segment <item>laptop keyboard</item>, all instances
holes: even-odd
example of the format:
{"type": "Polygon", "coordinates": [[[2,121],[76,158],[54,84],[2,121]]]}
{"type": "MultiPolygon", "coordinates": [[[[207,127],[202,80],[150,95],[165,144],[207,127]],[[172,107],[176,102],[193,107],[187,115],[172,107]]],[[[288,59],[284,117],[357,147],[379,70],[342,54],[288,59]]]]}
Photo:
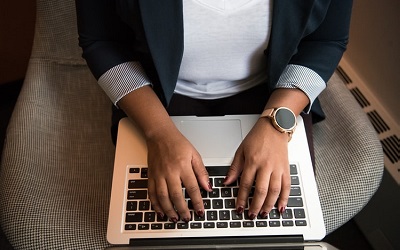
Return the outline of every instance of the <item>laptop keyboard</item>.
{"type": "Polygon", "coordinates": [[[126,197],[125,228],[126,231],[144,230],[180,230],[203,229],[232,228],[254,228],[277,227],[302,227],[307,226],[307,221],[300,184],[298,170],[298,166],[290,163],[291,189],[287,207],[284,213],[280,213],[277,208],[272,209],[266,218],[261,218],[260,216],[253,220],[248,219],[248,209],[252,199],[254,188],[249,195],[248,204],[243,214],[236,214],[236,199],[238,192],[240,179],[227,187],[223,183],[224,177],[229,167],[207,167],[210,177],[210,181],[213,185],[213,192],[208,192],[201,189],[205,211],[204,217],[198,217],[194,211],[189,197],[183,187],[183,191],[191,214],[191,219],[188,224],[180,220],[176,223],[170,222],[166,216],[163,218],[158,217],[154,210],[152,209],[147,190],[147,167],[141,166],[128,166],[129,172],[128,188],[126,197]]]}

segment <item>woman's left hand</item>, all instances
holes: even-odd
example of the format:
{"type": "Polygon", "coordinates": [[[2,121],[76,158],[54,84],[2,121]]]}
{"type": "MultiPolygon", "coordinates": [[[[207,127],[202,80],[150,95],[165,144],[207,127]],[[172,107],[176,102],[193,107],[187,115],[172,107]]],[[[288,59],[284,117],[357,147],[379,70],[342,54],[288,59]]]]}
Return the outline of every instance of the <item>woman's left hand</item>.
{"type": "Polygon", "coordinates": [[[255,188],[253,197],[249,208],[248,215],[250,219],[254,219],[259,215],[262,217],[266,217],[275,205],[282,214],[285,210],[288,200],[291,182],[290,177],[290,171],[288,157],[288,135],[285,133],[281,133],[274,128],[268,118],[260,118],[238,148],[231,166],[227,174],[224,184],[228,185],[234,181],[241,175],[240,180],[240,184],[236,207],[238,213],[241,214],[245,210],[249,194],[255,182],[255,188]]]}

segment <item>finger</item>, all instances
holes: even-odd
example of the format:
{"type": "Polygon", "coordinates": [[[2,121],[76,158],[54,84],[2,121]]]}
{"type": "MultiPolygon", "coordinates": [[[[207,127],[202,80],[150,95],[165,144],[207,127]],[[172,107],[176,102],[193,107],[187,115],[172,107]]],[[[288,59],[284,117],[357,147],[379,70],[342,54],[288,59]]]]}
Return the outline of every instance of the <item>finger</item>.
{"type": "Polygon", "coordinates": [[[289,172],[285,172],[282,177],[282,181],[281,190],[278,200],[277,205],[278,210],[279,208],[280,213],[283,213],[285,210],[288,202],[289,194],[290,196],[291,183],[290,176],[289,172]]]}
{"type": "Polygon", "coordinates": [[[169,217],[171,221],[176,222],[177,222],[179,218],[178,215],[175,210],[173,204],[170,199],[168,186],[165,180],[163,179],[161,180],[156,182],[157,187],[156,192],[157,199],[164,213],[169,217]]]}
{"type": "MultiPolygon", "coordinates": [[[[189,175],[182,176],[183,185],[185,186],[187,194],[189,195],[193,208],[193,209],[196,213],[198,215],[202,217],[204,214],[204,206],[199,186],[196,179],[194,175],[187,174],[189,175]]],[[[190,219],[190,216],[186,218],[182,216],[182,220],[187,221],[187,223],[190,219]]]]}
{"type": "Polygon", "coordinates": [[[255,168],[248,167],[243,171],[240,182],[237,200],[237,206],[236,204],[237,213],[241,214],[246,206],[249,194],[251,191],[253,186],[255,173],[255,168]]]}
{"type": "Polygon", "coordinates": [[[158,200],[156,190],[156,185],[154,181],[154,180],[149,178],[148,181],[148,193],[151,204],[153,208],[159,217],[162,218],[165,216],[162,208],[158,200]]]}
{"type": "Polygon", "coordinates": [[[237,179],[240,175],[243,169],[244,163],[244,158],[242,148],[243,147],[239,147],[235,154],[234,158],[227,174],[226,175],[224,182],[225,185],[228,185],[237,180],[237,179]]]}
{"type": "Polygon", "coordinates": [[[268,189],[268,193],[265,200],[264,205],[263,203],[261,214],[263,214],[263,212],[270,212],[276,203],[277,200],[281,191],[281,180],[282,176],[280,173],[274,172],[273,172],[270,179],[268,189]]]}
{"type": "MultiPolygon", "coordinates": [[[[186,201],[185,201],[182,189],[181,179],[177,176],[173,176],[173,177],[167,179],[167,184],[169,193],[169,197],[173,204],[175,208],[173,212],[176,210],[182,219],[188,221],[190,218],[190,214],[186,201]]],[[[174,218],[170,217],[171,221],[175,222],[174,218]]],[[[165,211],[167,215],[169,215],[168,211],[165,211]]],[[[170,211],[171,213],[172,215],[172,211],[170,211]]]]}
{"type": "Polygon", "coordinates": [[[257,176],[256,178],[254,194],[249,210],[249,217],[250,219],[254,219],[259,213],[265,201],[269,191],[269,187],[270,183],[271,173],[265,169],[261,169],[257,172],[257,176]]]}
{"type": "Polygon", "coordinates": [[[212,190],[212,185],[209,180],[209,175],[203,163],[200,155],[198,154],[194,156],[192,160],[192,164],[193,170],[199,184],[203,189],[208,191],[209,192],[213,191],[212,190]]]}

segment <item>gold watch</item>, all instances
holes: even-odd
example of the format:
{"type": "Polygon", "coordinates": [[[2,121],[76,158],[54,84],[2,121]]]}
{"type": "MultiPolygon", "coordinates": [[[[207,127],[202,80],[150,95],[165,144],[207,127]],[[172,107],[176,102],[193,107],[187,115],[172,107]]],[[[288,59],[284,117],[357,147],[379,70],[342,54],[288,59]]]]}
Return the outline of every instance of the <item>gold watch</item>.
{"type": "Polygon", "coordinates": [[[297,124],[296,119],[296,117],[293,111],[286,107],[280,107],[278,108],[270,108],[263,111],[260,117],[260,118],[265,117],[270,119],[272,124],[275,129],[282,133],[287,133],[289,137],[288,141],[290,141],[297,124]]]}

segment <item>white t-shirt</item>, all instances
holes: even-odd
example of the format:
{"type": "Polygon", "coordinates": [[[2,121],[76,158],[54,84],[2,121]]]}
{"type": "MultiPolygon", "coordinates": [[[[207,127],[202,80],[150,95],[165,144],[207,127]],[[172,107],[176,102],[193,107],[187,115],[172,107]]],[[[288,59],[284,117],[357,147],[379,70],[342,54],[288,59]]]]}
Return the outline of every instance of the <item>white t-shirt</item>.
{"type": "Polygon", "coordinates": [[[175,93],[200,99],[216,99],[231,96],[266,81],[267,77],[265,50],[268,45],[272,18],[272,1],[268,0],[183,0],[184,24],[184,52],[175,93]]]}

